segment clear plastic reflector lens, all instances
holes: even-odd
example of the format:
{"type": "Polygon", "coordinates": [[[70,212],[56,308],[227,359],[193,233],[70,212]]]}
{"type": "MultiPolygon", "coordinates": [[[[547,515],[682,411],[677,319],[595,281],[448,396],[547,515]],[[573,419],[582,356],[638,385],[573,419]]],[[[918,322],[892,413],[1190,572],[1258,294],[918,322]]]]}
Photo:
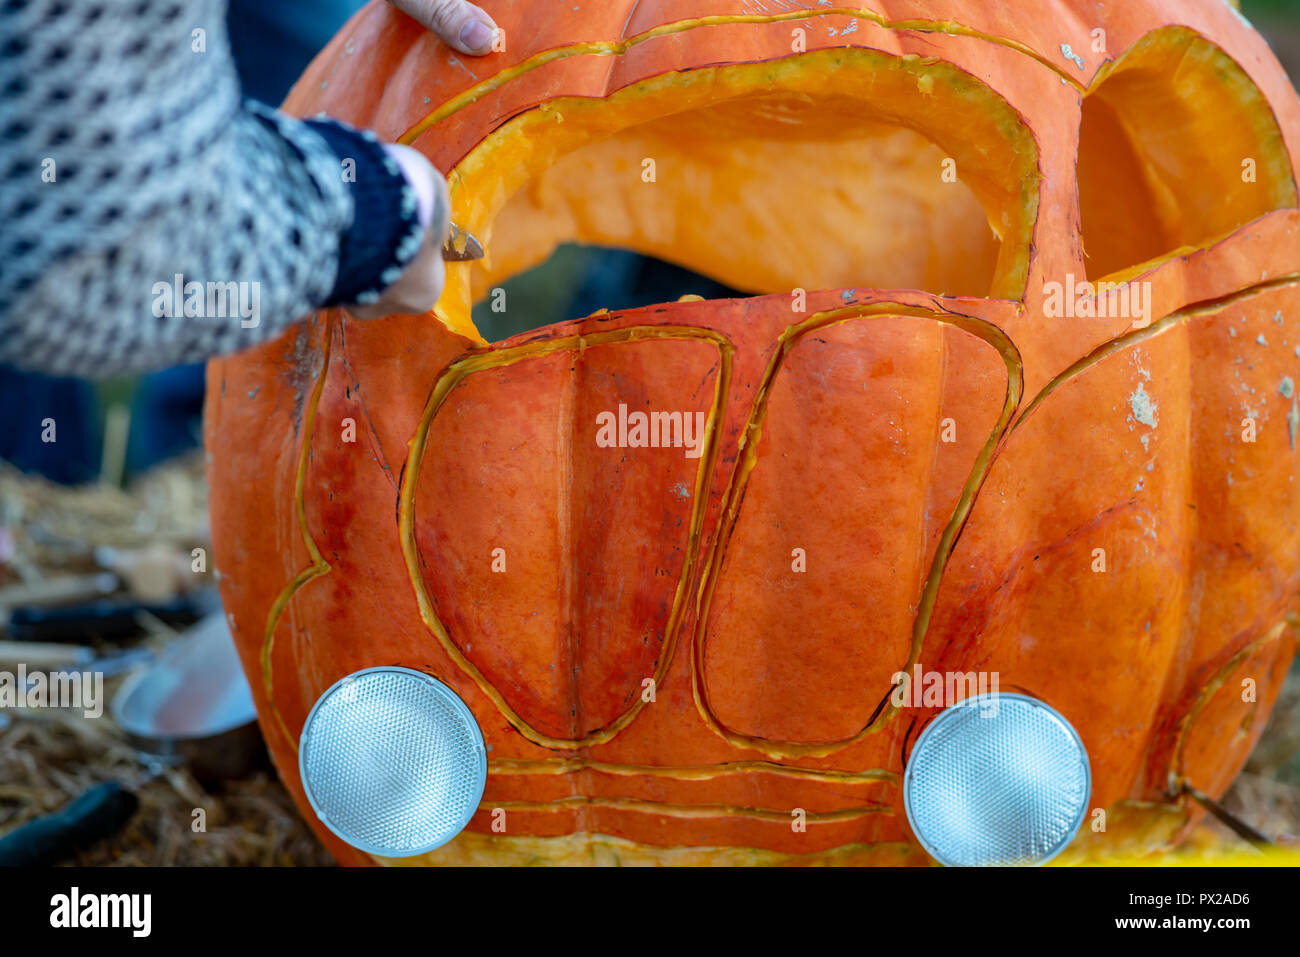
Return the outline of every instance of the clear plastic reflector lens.
{"type": "Polygon", "coordinates": [[[1090,771],[1087,753],[1076,731],[1063,716],[1042,701],[1018,694],[1000,693],[974,696],[940,713],[925,729],[917,741],[904,774],[904,804],[909,821],[920,843],[939,862],[949,866],[1036,865],[1053,858],[1074,836],[1083,820],[1090,792],[1090,771]]]}
{"type": "Polygon", "coordinates": [[[362,851],[388,857],[412,856],[437,848],[457,835],[466,826],[481,800],[486,780],[486,751],[482,734],[469,709],[450,688],[428,675],[406,668],[384,667],[360,670],[336,683],[317,700],[304,724],[299,751],[300,772],[308,800],[323,823],[343,840],[362,851]]]}

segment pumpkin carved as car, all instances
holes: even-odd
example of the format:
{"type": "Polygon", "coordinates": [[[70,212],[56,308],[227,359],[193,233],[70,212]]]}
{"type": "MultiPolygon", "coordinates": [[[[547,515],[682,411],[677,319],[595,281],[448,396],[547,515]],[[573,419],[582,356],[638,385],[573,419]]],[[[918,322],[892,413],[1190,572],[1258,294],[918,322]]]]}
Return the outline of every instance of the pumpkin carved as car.
{"type": "Polygon", "coordinates": [[[223,596],[275,761],[301,808],[343,862],[372,861],[319,825],[304,798],[295,751],[305,717],[322,691],[356,670],[392,664],[436,676],[468,705],[489,747],[486,792],[465,832],[417,862],[924,863],[900,797],[909,747],[947,700],[893,696],[899,674],[996,675],[1001,688],[1048,702],[1076,728],[1092,764],[1090,809],[1107,811],[1106,831],[1084,827],[1074,847],[1150,848],[1175,842],[1195,818],[1182,784],[1221,795],[1258,738],[1292,656],[1300,554],[1296,381],[1300,379],[1300,225],[1294,168],[1300,141],[1300,101],[1262,38],[1223,0],[894,1],[861,7],[709,0],[539,4],[490,3],[505,49],[471,62],[380,2],[359,13],[310,67],[285,106],[299,116],[323,112],[420,148],[450,179],[454,221],[485,242],[485,261],[451,265],[438,314],[361,322],[337,311],[316,315],[275,343],[210,364],[207,421],[215,551],[223,596]],[[588,316],[488,344],[473,327],[469,306],[570,240],[620,247],[670,260],[754,294],[752,298],[683,301],[588,316]]]}

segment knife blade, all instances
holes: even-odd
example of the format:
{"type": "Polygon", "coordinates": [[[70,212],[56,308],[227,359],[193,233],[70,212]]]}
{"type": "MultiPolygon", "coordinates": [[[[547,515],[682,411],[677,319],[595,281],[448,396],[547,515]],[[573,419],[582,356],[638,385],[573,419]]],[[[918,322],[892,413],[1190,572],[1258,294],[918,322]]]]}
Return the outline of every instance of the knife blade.
{"type": "Polygon", "coordinates": [[[456,224],[452,223],[449,227],[448,236],[442,247],[442,256],[444,261],[457,262],[477,260],[484,256],[484,251],[480,242],[470,233],[459,228],[456,224]]]}

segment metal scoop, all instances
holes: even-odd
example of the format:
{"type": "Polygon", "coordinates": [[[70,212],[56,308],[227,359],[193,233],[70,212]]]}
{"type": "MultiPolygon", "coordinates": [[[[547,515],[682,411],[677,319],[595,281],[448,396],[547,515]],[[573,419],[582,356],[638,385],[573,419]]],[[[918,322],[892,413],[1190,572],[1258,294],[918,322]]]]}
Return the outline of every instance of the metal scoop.
{"type": "Polygon", "coordinates": [[[112,717],[147,765],[153,762],[168,764],[187,763],[198,778],[220,779],[240,776],[251,767],[262,745],[252,696],[223,613],[207,615],[161,653],[155,664],[128,677],[114,697],[111,707],[112,717]]]}
{"type": "Polygon", "coordinates": [[[456,224],[452,223],[449,227],[448,237],[442,247],[442,256],[444,261],[453,262],[470,261],[479,259],[484,256],[484,250],[480,242],[471,234],[460,229],[456,224]]]}

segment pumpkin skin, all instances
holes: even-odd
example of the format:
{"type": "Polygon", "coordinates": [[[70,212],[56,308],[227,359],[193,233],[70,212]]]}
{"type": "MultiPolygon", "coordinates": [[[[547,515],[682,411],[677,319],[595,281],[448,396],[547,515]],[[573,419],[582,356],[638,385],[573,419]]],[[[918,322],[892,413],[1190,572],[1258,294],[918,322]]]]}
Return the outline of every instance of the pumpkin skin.
{"type": "Polygon", "coordinates": [[[1001,688],[1041,697],[1072,721],[1087,746],[1104,833],[1084,828],[1063,859],[1171,846],[1196,822],[1180,783],[1222,795],[1258,739],[1292,657],[1300,558],[1295,381],[1300,381],[1300,223],[1294,178],[1300,102],[1262,39],[1224,2],[901,0],[866,9],[792,5],[777,14],[737,0],[616,0],[598,6],[491,3],[507,49],[467,62],[382,2],[359,12],[305,73],[285,109],[333,116],[417,146],[450,177],[454,220],[486,241],[486,263],[451,265],[438,315],[359,322],[338,311],[316,315],[274,343],[209,364],[206,421],[214,546],[223,597],[274,760],[304,815],[343,863],[926,863],[903,814],[900,783],[909,747],[939,705],[899,707],[889,699],[895,672],[997,672],[1001,688]],[[490,746],[487,793],[466,832],[423,858],[383,862],[341,843],[314,818],[297,775],[296,740],[312,702],[344,674],[381,664],[418,668],[449,684],[472,709],[490,746]],[[487,345],[469,322],[469,303],[574,238],[658,254],[762,295],[739,300],[685,301],[590,316],[487,345]],[[600,448],[595,417],[620,408],[704,413],[706,441],[697,459],[676,448],[600,448]],[[1100,277],[1150,284],[1149,325],[1082,296],[1071,319],[1054,315],[1052,284],[1100,277]],[[878,174],[869,204],[842,187],[878,174]],[[940,176],[951,157],[960,183],[940,176]]]}

